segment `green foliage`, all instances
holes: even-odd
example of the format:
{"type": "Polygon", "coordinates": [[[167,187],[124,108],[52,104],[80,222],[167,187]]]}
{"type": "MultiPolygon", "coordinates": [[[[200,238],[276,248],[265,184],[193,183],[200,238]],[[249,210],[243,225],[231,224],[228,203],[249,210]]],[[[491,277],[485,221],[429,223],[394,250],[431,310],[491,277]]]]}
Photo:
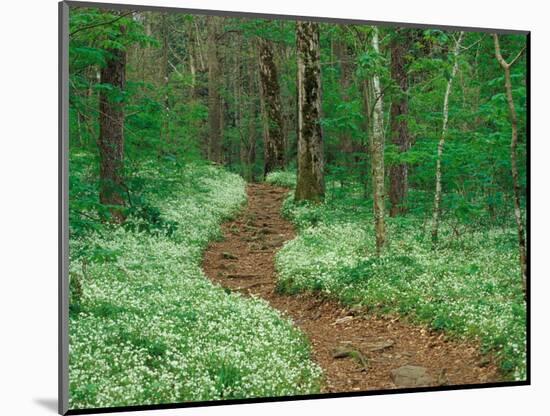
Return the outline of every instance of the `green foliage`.
{"type": "Polygon", "coordinates": [[[125,49],[129,46],[136,43],[144,46],[157,44],[155,39],[146,35],[143,26],[137,19],[132,18],[133,13],[128,11],[116,12],[107,11],[93,8],[71,8],[69,27],[69,32],[71,41],[81,43],[91,42],[103,50],[101,52],[104,56],[109,54],[108,50],[113,49],[125,49]]]}
{"type": "MultiPolygon", "coordinates": [[[[225,17],[216,47],[223,73],[220,88],[225,170],[211,167],[203,161],[208,152],[208,100],[207,31],[205,17],[180,14],[109,12],[93,8],[71,7],[69,59],[70,63],[69,160],[71,407],[77,408],[299,394],[319,392],[320,370],[311,362],[307,342],[291,324],[262,301],[245,299],[207,282],[200,269],[201,253],[211,239],[220,238],[219,223],[233,215],[245,200],[244,181],[228,171],[239,172],[252,181],[263,173],[262,110],[255,70],[257,37],[272,41],[279,79],[286,140],[286,170],[267,174],[268,183],[293,189],[296,184],[296,67],[294,22],[225,17]],[[124,103],[124,205],[125,223],[113,225],[110,207],[99,203],[99,93],[113,102],[124,103]],[[100,73],[116,49],[127,53],[126,84],[122,90],[100,81],[100,73]],[[255,140],[255,161],[249,166],[244,156],[248,140],[255,140]]],[[[371,48],[372,27],[321,24],[322,120],[327,195],[325,204],[294,204],[291,196],[285,201],[282,213],[296,224],[300,234],[278,254],[279,290],[291,293],[307,290],[324,292],[348,304],[364,306],[376,313],[397,312],[458,337],[477,337],[486,351],[496,352],[502,369],[514,379],[525,379],[525,310],[517,262],[509,152],[511,128],[502,71],[496,61],[492,37],[478,33],[466,33],[450,98],[448,133],[442,159],[442,222],[438,252],[432,251],[428,232],[433,208],[437,146],[441,135],[443,98],[452,66],[451,53],[456,33],[439,30],[411,30],[412,45],[406,56],[409,90],[402,94],[391,76],[391,40],[405,32],[380,27],[380,53],[371,48]],[[386,141],[385,160],[387,168],[404,163],[408,166],[409,189],[404,216],[387,219],[389,245],[381,257],[374,257],[369,143],[373,100],[370,83],[374,74],[380,77],[386,141]],[[403,117],[411,134],[411,149],[401,153],[392,142],[390,103],[403,95],[408,99],[409,114],[403,117]],[[343,66],[334,52],[337,41],[348,58],[347,83],[343,83],[343,66]]],[[[521,57],[512,69],[513,96],[519,123],[518,155],[521,195],[527,187],[526,57],[521,57]]],[[[513,58],[525,45],[525,36],[501,35],[502,55],[513,58]]]]}
{"type": "Polygon", "coordinates": [[[219,224],[236,212],[245,201],[244,181],[237,176],[208,166],[192,165],[182,168],[169,164],[163,168],[151,163],[143,168],[142,177],[147,177],[144,191],[166,220],[177,225],[171,234],[149,232],[131,227],[113,227],[103,224],[100,231],[92,230],[71,237],[70,276],[79,276],[80,295],[71,301],[70,328],[70,405],[71,409],[248,397],[288,395],[319,392],[320,369],[310,361],[309,345],[292,324],[262,301],[242,298],[210,283],[203,275],[200,266],[202,253],[209,240],[219,235],[219,224]],[[171,178],[170,192],[156,192],[171,178]]]}
{"type": "Polygon", "coordinates": [[[435,330],[445,330],[452,335],[479,338],[485,351],[493,351],[498,358],[502,369],[510,378],[521,380],[525,378],[525,305],[515,247],[515,230],[511,227],[469,227],[470,216],[475,217],[475,213],[459,214],[455,221],[442,224],[442,245],[435,254],[430,244],[429,231],[421,217],[389,218],[387,224],[390,243],[381,258],[375,255],[373,222],[370,207],[357,198],[332,199],[330,194],[326,205],[294,204],[291,194],[283,205],[283,213],[295,223],[299,231],[298,237],[287,243],[278,253],[276,263],[279,276],[279,289],[291,293],[307,290],[323,292],[351,305],[360,305],[375,313],[397,312],[416,320],[430,324],[435,330]]]}
{"type": "Polygon", "coordinates": [[[268,183],[279,186],[289,188],[295,188],[296,184],[297,177],[295,172],[289,171],[272,171],[266,176],[265,181],[268,183]]]}

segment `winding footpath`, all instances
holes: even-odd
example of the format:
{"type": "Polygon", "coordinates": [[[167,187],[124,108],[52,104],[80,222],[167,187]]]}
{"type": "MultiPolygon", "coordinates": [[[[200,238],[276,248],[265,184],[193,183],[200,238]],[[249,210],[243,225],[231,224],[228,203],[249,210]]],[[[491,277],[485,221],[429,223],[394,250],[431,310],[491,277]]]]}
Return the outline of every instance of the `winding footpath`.
{"type": "Polygon", "coordinates": [[[370,314],[365,310],[347,309],[337,302],[317,294],[286,295],[276,292],[276,275],[274,267],[274,258],[277,251],[285,242],[295,237],[294,226],[280,216],[281,204],[289,190],[263,183],[247,185],[248,205],[238,218],[223,225],[224,241],[212,242],[205,254],[203,265],[206,275],[213,281],[232,291],[237,291],[244,295],[264,298],[274,308],[293,321],[309,339],[312,346],[312,357],[323,369],[325,377],[322,392],[349,392],[408,387],[471,384],[502,381],[497,368],[493,362],[479,353],[479,346],[474,343],[451,341],[441,333],[434,332],[425,327],[408,323],[398,316],[381,318],[370,314]]]}

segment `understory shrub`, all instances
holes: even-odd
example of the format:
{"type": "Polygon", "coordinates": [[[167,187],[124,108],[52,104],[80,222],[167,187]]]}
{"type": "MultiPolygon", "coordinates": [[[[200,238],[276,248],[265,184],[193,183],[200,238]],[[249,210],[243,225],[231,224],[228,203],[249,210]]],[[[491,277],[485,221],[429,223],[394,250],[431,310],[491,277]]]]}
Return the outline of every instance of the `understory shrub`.
{"type": "Polygon", "coordinates": [[[209,241],[220,236],[220,223],[237,212],[246,199],[244,181],[238,176],[210,166],[190,165],[170,175],[169,192],[157,193],[155,189],[156,166],[143,166],[141,173],[153,185],[144,192],[149,202],[171,226],[166,232],[150,232],[147,227],[109,226],[104,224],[97,230],[81,234],[70,241],[71,256],[70,361],[70,409],[120,406],[303,394],[319,392],[320,370],[311,360],[308,342],[297,329],[264,301],[230,293],[206,279],[200,267],[202,253],[209,241]]]}
{"type": "Polygon", "coordinates": [[[400,313],[420,322],[427,323],[437,330],[446,330],[450,335],[473,337],[481,341],[483,351],[495,353],[504,373],[511,378],[522,381],[526,376],[526,313],[517,255],[516,234],[513,227],[481,228],[457,236],[446,222],[441,223],[440,244],[436,251],[432,250],[429,232],[424,219],[410,215],[406,218],[387,218],[388,245],[381,257],[375,255],[375,236],[370,204],[352,197],[338,201],[328,195],[326,204],[295,204],[291,193],[283,205],[283,215],[291,219],[298,228],[298,236],[285,244],[276,257],[279,289],[291,293],[305,290],[324,292],[348,304],[360,305],[376,313],[400,313]]]}

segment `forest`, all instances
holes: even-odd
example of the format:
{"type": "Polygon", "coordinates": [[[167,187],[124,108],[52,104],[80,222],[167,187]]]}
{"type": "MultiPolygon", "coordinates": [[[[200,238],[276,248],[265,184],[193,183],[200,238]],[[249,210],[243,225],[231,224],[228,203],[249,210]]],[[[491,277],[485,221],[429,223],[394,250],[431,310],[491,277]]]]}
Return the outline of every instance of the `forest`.
{"type": "Polygon", "coordinates": [[[70,239],[69,373],[71,409],[170,403],[526,380],[526,293],[528,289],[527,215],[528,97],[528,41],[526,35],[362,24],[350,24],[129,10],[71,7],[69,27],[69,215],[70,239]]]}

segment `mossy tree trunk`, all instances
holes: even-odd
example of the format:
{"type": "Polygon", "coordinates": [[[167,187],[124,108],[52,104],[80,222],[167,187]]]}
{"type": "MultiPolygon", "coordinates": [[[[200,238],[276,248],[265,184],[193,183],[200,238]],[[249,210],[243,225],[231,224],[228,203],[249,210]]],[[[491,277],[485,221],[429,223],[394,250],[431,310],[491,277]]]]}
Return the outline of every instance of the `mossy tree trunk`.
{"type": "Polygon", "coordinates": [[[263,39],[259,39],[259,60],[261,95],[263,106],[264,140],[264,178],[269,172],[284,168],[285,152],[284,124],[283,119],[278,74],[274,59],[273,47],[270,41],[263,39]]]}
{"type": "Polygon", "coordinates": [[[116,222],[123,222],[125,218],[122,208],[125,204],[125,186],[123,177],[124,165],[124,107],[123,92],[125,88],[126,52],[120,49],[108,51],[109,58],[100,73],[100,83],[104,85],[111,85],[112,89],[102,89],[99,96],[99,133],[98,142],[100,165],[100,183],[99,198],[101,203],[110,206],[111,218],[116,222]]]}
{"type": "Polygon", "coordinates": [[[319,34],[319,25],[311,22],[297,22],[296,29],[298,81],[298,173],[295,197],[296,201],[307,200],[315,202],[320,202],[324,200],[325,187],[324,178],[324,164],[322,131],[320,122],[321,112],[321,80],[319,34]]]}

